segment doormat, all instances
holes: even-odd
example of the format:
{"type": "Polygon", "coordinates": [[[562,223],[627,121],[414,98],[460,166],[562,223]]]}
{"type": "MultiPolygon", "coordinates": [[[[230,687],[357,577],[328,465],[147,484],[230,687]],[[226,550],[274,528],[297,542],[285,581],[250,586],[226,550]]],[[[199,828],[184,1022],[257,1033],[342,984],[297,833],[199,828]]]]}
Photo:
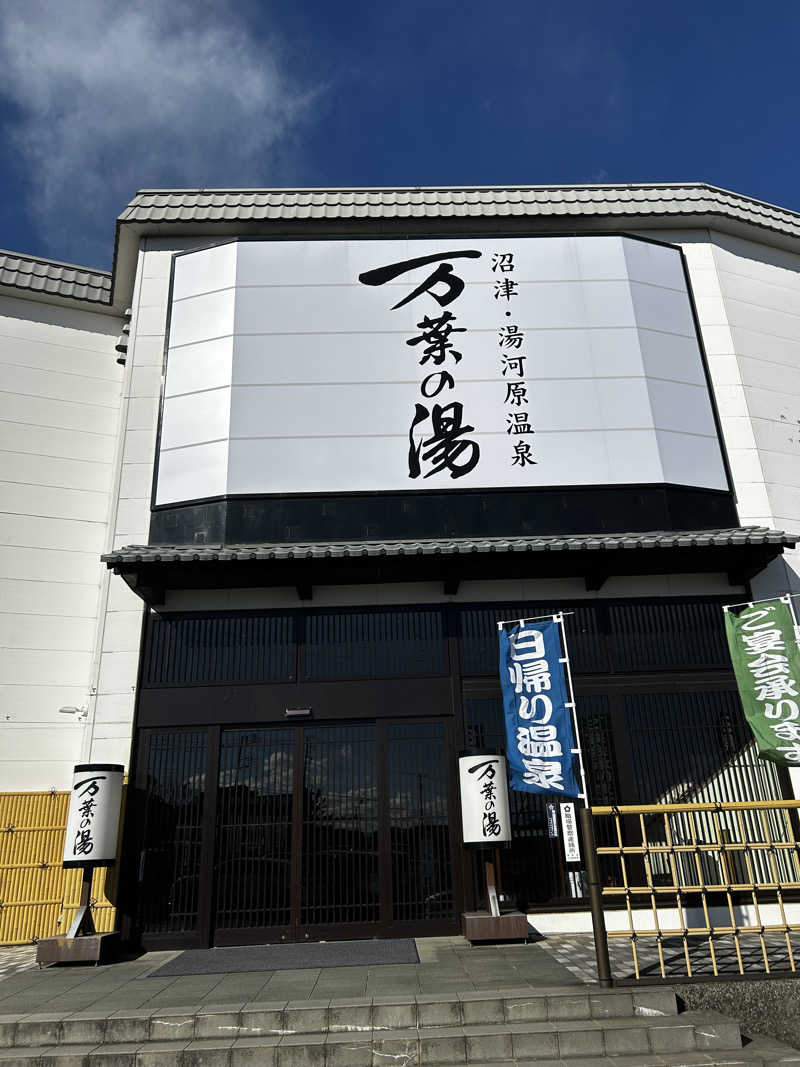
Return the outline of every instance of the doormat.
{"type": "Polygon", "coordinates": [[[147,977],[176,977],[189,975],[356,966],[376,966],[419,963],[419,959],[414,938],[387,940],[370,940],[268,945],[185,950],[147,977]]]}

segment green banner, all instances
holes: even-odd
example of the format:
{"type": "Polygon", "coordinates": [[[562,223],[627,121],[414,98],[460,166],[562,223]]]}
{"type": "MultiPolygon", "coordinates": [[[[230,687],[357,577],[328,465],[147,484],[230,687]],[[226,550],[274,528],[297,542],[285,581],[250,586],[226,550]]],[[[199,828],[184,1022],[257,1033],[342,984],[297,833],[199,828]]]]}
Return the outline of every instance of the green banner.
{"type": "Polygon", "coordinates": [[[800,766],[800,653],[794,619],[788,597],[724,609],[727,638],[740,696],[746,716],[755,736],[760,756],[785,766],[800,766]]]}

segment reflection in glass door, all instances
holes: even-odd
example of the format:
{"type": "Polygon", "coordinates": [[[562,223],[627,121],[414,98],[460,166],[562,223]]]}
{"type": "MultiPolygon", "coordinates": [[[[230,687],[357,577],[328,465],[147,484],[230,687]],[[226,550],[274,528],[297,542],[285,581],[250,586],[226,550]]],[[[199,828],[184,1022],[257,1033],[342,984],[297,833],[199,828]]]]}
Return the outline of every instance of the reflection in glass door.
{"type": "Polygon", "coordinates": [[[341,726],[308,726],[303,728],[304,778],[302,824],[302,854],[300,882],[300,924],[303,928],[343,924],[376,924],[380,917],[376,732],[375,723],[341,726]]]}
{"type": "Polygon", "coordinates": [[[216,911],[215,924],[217,943],[232,943],[236,941],[235,931],[244,929],[287,928],[291,925],[291,880],[294,758],[294,729],[287,727],[272,727],[258,730],[224,730],[221,735],[217,809],[216,911]]]}
{"type": "Polygon", "coordinates": [[[146,941],[229,944],[456,932],[458,905],[453,879],[454,836],[450,818],[450,761],[446,724],[442,721],[371,721],[160,732],[149,733],[138,779],[146,829],[139,900],[139,924],[146,941]]]}
{"type": "Polygon", "coordinates": [[[452,918],[454,908],[448,806],[444,723],[434,722],[388,723],[388,784],[392,871],[392,918],[394,922],[419,922],[452,918]]]}

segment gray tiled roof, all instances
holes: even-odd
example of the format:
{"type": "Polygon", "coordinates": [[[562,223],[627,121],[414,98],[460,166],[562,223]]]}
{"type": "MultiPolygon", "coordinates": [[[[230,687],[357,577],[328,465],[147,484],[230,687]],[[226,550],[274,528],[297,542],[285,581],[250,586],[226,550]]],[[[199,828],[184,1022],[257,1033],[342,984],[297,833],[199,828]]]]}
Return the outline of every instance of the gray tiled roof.
{"type": "Polygon", "coordinates": [[[744,527],[714,530],[551,536],[500,538],[456,538],[397,541],[296,543],[265,543],[250,545],[221,545],[127,546],[102,556],[103,561],[112,567],[126,564],[231,561],[266,561],[393,556],[470,555],[485,553],[537,553],[639,549],[775,545],[793,547],[800,537],[764,527],[744,527]]]}
{"type": "Polygon", "coordinates": [[[34,293],[40,293],[99,304],[109,304],[111,291],[111,273],[83,268],[70,264],[0,250],[0,286],[8,286],[34,293]]]}
{"type": "Polygon", "coordinates": [[[120,223],[254,222],[271,220],[440,218],[447,217],[477,217],[662,216],[681,215],[720,216],[782,232],[795,237],[800,236],[800,214],[703,183],[664,183],[631,185],[405,188],[140,190],[119,218],[120,223]]]}

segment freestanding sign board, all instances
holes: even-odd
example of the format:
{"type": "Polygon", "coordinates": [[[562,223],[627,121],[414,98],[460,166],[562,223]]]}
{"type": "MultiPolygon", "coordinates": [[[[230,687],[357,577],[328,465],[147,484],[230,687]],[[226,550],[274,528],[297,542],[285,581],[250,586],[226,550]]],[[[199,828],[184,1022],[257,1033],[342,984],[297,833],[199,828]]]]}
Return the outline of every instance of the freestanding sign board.
{"type": "Polygon", "coordinates": [[[79,905],[66,935],[39,939],[37,943],[37,961],[41,966],[56,963],[96,963],[113,958],[119,938],[116,932],[97,933],[92,913],[91,887],[94,867],[115,865],[121,809],[124,767],[118,764],[79,764],[74,767],[62,863],[65,868],[82,868],[82,880],[79,905]]]}
{"type": "Polygon", "coordinates": [[[800,766],[800,648],[798,644],[798,631],[791,598],[786,596],[777,599],[724,607],[726,632],[738,688],[744,711],[757,743],[759,756],[785,766],[800,766]]]}
{"type": "Polygon", "coordinates": [[[470,942],[492,940],[525,940],[528,932],[526,915],[516,910],[503,910],[497,884],[497,846],[511,841],[511,832],[506,763],[504,756],[493,750],[473,750],[459,756],[459,775],[464,845],[483,848],[483,863],[486,892],[486,911],[464,912],[462,918],[464,935],[470,942]]]}
{"type": "Polygon", "coordinates": [[[477,845],[494,846],[511,840],[511,834],[507,779],[505,758],[497,753],[486,752],[468,755],[459,757],[459,774],[462,814],[463,839],[465,845],[477,845]]]}
{"type": "Polygon", "coordinates": [[[120,765],[98,764],[80,764],[74,768],[63,857],[63,867],[90,867],[114,865],[116,857],[124,768],[120,765]]]}

